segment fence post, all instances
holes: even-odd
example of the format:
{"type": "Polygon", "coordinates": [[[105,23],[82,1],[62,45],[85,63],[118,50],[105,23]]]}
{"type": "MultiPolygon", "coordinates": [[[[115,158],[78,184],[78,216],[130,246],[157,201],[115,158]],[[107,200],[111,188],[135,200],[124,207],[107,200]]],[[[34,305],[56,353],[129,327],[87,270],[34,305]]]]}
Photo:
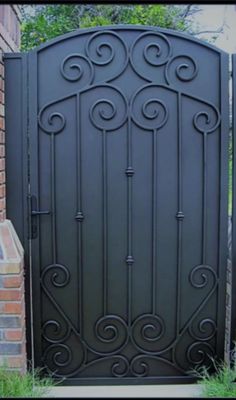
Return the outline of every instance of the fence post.
{"type": "MultiPolygon", "coordinates": [[[[18,5],[0,5],[0,365],[7,369],[11,369],[18,370],[24,373],[26,369],[25,307],[24,263],[24,252],[11,221],[6,219],[6,192],[11,189],[9,185],[5,189],[5,173],[17,174],[17,166],[14,162],[10,172],[5,164],[5,121],[6,123],[6,136],[8,134],[8,122],[15,119],[15,113],[7,118],[5,115],[5,89],[9,81],[5,70],[6,62],[4,58],[4,53],[14,53],[19,50],[20,40],[20,11],[18,5]]],[[[7,144],[9,138],[13,147],[17,146],[17,138],[21,133],[19,124],[12,133],[11,138],[6,137],[7,144]]],[[[15,153],[20,152],[20,147],[15,147],[15,153]]],[[[16,77],[11,76],[13,86],[16,77]]],[[[6,103],[10,99],[6,97],[6,103]]]]}

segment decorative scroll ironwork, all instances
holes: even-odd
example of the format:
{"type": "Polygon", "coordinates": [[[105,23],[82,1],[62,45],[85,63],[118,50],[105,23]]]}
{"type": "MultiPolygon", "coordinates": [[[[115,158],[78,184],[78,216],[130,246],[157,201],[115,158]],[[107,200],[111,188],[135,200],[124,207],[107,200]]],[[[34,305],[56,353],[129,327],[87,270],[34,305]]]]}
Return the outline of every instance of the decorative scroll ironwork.
{"type": "Polygon", "coordinates": [[[104,353],[116,353],[126,346],[128,338],[127,325],[123,319],[116,315],[106,315],[101,318],[96,322],[95,329],[95,334],[97,339],[105,344],[104,349],[104,353]],[[124,339],[122,340],[121,330],[123,333],[124,339]]]}
{"type": "Polygon", "coordinates": [[[144,314],[137,318],[134,322],[132,326],[132,334],[131,339],[134,343],[136,347],[142,351],[149,352],[153,352],[153,346],[155,349],[155,345],[161,338],[165,332],[165,325],[163,320],[158,316],[154,314],[144,314]]]}
{"type": "Polygon", "coordinates": [[[172,71],[173,71],[173,75],[182,83],[188,82],[192,81],[196,77],[198,72],[198,68],[196,63],[194,59],[192,57],[185,55],[177,55],[179,56],[172,57],[168,62],[166,66],[165,73],[165,77],[166,81],[169,85],[173,82],[170,77],[172,71]]]}
{"type": "Polygon", "coordinates": [[[85,77],[85,83],[83,83],[83,86],[86,86],[86,84],[91,84],[94,78],[94,69],[92,64],[90,60],[83,55],[81,54],[73,53],[75,54],[71,54],[64,59],[61,65],[61,73],[62,77],[68,81],[75,82],[82,81],[82,79],[87,73],[87,77],[85,77]]]}
{"type": "Polygon", "coordinates": [[[86,44],[85,51],[87,56],[92,63],[99,67],[103,67],[109,66],[109,75],[112,71],[112,76],[107,76],[106,83],[120,76],[126,67],[128,63],[128,50],[126,44],[118,34],[112,31],[104,31],[102,32],[98,32],[91,35],[86,44]],[[123,60],[121,59],[123,54],[123,60]],[[113,72],[115,69],[115,73],[113,72]]]}
{"type": "Polygon", "coordinates": [[[186,357],[190,364],[194,365],[198,365],[205,364],[203,365],[209,364],[210,358],[210,357],[214,357],[215,353],[214,349],[209,343],[195,342],[189,346],[189,347],[187,351],[186,357]]]}
{"type": "Polygon", "coordinates": [[[91,35],[85,43],[84,53],[71,53],[62,60],[60,67],[61,77],[67,82],[70,93],[65,97],[56,100],[43,106],[38,115],[38,123],[42,131],[50,135],[51,140],[52,220],[52,235],[53,259],[52,264],[43,269],[41,277],[42,289],[57,312],[57,318],[44,321],[42,328],[42,336],[47,345],[42,357],[49,370],[54,372],[56,376],[83,376],[87,370],[106,363],[109,367],[109,376],[119,378],[156,376],[150,364],[164,365],[176,372],[177,376],[186,374],[186,367],[178,360],[177,349],[181,342],[187,335],[191,342],[185,350],[184,358],[188,366],[200,365],[206,362],[208,356],[214,355],[214,338],[217,332],[216,321],[210,316],[203,316],[204,308],[215,292],[218,284],[218,278],[214,268],[207,264],[206,250],[207,244],[206,232],[207,210],[207,135],[217,131],[221,120],[219,109],[214,104],[190,93],[189,86],[194,79],[198,79],[200,67],[191,55],[176,53],[169,36],[159,32],[151,31],[140,34],[128,47],[121,35],[108,29],[91,35]],[[85,219],[82,206],[82,174],[81,109],[82,95],[90,91],[94,100],[89,106],[88,111],[89,124],[101,135],[102,160],[101,159],[103,207],[102,211],[103,241],[103,297],[101,313],[94,322],[93,332],[96,342],[93,347],[84,335],[82,318],[83,310],[82,279],[83,262],[82,251],[82,231],[81,222],[85,219]],[[174,335],[167,346],[162,346],[162,339],[167,332],[165,317],[157,313],[157,225],[158,135],[164,133],[174,105],[164,101],[159,90],[174,94],[176,99],[177,113],[177,138],[178,160],[177,168],[178,196],[176,215],[177,223],[176,321],[174,335]],[[80,317],[79,330],[70,320],[54,295],[55,290],[59,292],[70,283],[71,276],[68,268],[58,262],[56,230],[55,165],[55,135],[63,131],[70,124],[58,105],[73,97],[76,103],[77,183],[78,198],[75,218],[78,222],[78,265],[79,287],[78,305],[80,317]],[[193,267],[190,271],[188,285],[194,290],[202,290],[198,305],[192,314],[181,324],[180,318],[181,280],[181,273],[183,254],[183,222],[185,215],[183,208],[183,176],[182,155],[183,99],[193,100],[196,107],[191,119],[193,128],[203,136],[203,184],[202,225],[202,251],[201,264],[193,267]],[[127,130],[127,163],[124,171],[127,177],[127,253],[125,259],[127,266],[127,315],[121,316],[108,312],[108,236],[108,187],[107,136],[108,132],[116,132],[125,126],[127,130]],[[132,142],[135,135],[135,126],[152,136],[152,269],[151,308],[149,312],[142,313],[134,318],[132,314],[132,271],[134,267],[132,204],[133,206],[132,179],[135,173],[133,162],[133,147],[132,142]],[[132,68],[133,72],[150,83],[143,85],[130,95],[130,102],[123,91],[114,84],[107,83],[122,75],[129,64],[132,68]],[[82,353],[77,362],[70,343],[73,335],[82,353]],[[131,359],[119,353],[130,344],[136,353],[131,359]],[[108,74],[106,79],[98,77],[102,68],[107,68],[108,74]],[[155,84],[159,70],[165,84],[155,84]],[[96,358],[88,362],[88,353],[96,358]],[[103,90],[102,96],[96,94],[96,90],[103,90]]]}
{"type": "Polygon", "coordinates": [[[161,66],[167,63],[171,56],[172,52],[172,47],[170,42],[168,38],[164,35],[158,32],[145,32],[138,37],[133,44],[131,48],[130,54],[130,63],[136,73],[140,76],[148,81],[152,81],[152,77],[148,76],[150,65],[151,69],[161,66]]]}
{"type": "Polygon", "coordinates": [[[47,121],[43,120],[44,112],[45,111],[47,110],[48,106],[44,106],[41,110],[38,117],[39,125],[42,130],[47,133],[54,134],[60,133],[65,127],[66,123],[65,116],[61,113],[57,112],[53,112],[48,115],[47,114],[46,120],[47,121]]]}
{"type": "Polygon", "coordinates": [[[192,338],[198,341],[206,341],[212,339],[216,333],[217,330],[216,323],[213,319],[209,318],[204,318],[198,322],[197,327],[194,327],[193,323],[189,328],[189,333],[191,334],[192,338]]]}
{"type": "Polygon", "coordinates": [[[94,88],[104,88],[106,92],[105,98],[100,99],[96,101],[90,108],[89,113],[90,119],[92,123],[95,127],[101,131],[105,131],[107,132],[114,131],[118,129],[123,126],[126,121],[127,117],[127,101],[124,95],[121,90],[114,86],[107,84],[94,86],[94,88]],[[119,113],[118,110],[118,101],[119,103],[119,113]],[[115,99],[114,94],[116,97],[115,99]]]}
{"type": "Polygon", "coordinates": [[[167,106],[163,101],[158,98],[150,98],[149,90],[147,90],[155,85],[146,85],[140,88],[134,95],[131,102],[132,112],[132,119],[137,125],[145,130],[152,131],[156,131],[160,129],[164,126],[167,121],[168,117],[168,110],[167,106]]]}

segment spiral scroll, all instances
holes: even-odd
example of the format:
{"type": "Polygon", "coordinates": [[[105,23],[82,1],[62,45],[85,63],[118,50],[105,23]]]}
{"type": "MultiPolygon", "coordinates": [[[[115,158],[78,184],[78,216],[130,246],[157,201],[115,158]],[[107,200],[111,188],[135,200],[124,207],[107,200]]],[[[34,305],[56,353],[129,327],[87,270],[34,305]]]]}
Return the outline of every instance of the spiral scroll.
{"type": "Polygon", "coordinates": [[[217,281],[217,277],[216,273],[213,268],[208,265],[198,265],[194,267],[190,273],[189,278],[189,280],[192,286],[199,289],[206,287],[209,283],[209,280],[212,279],[213,283],[213,287],[216,285],[217,281]]]}
{"type": "Polygon", "coordinates": [[[185,371],[181,368],[176,365],[172,362],[164,358],[158,356],[150,355],[140,354],[135,356],[130,363],[130,371],[133,376],[137,377],[156,376],[160,376],[160,371],[164,371],[161,373],[166,376],[168,370],[172,375],[174,371],[175,376],[183,375],[185,371]]]}
{"type": "Polygon", "coordinates": [[[164,322],[161,317],[156,315],[150,314],[143,314],[137,318],[134,322],[132,326],[132,340],[135,346],[140,350],[144,350],[147,352],[157,352],[157,345],[159,341],[163,336],[165,332],[165,326],[164,322]]]}
{"type": "Polygon", "coordinates": [[[155,97],[150,93],[150,89],[159,89],[159,87],[155,85],[146,85],[135,93],[131,101],[132,117],[135,123],[140,127],[146,130],[150,130],[154,131],[159,129],[164,126],[168,119],[168,110],[167,106],[164,101],[160,99],[156,96],[155,97]]]}
{"type": "Polygon", "coordinates": [[[106,349],[102,351],[103,354],[117,352],[121,350],[127,344],[128,336],[127,326],[124,320],[120,317],[116,315],[107,315],[102,317],[96,322],[95,329],[95,335],[98,340],[99,341],[105,344],[104,349],[106,349]]]}
{"type": "Polygon", "coordinates": [[[218,109],[214,106],[212,105],[213,106],[209,107],[209,111],[200,111],[195,114],[193,120],[193,124],[198,132],[208,134],[214,132],[218,127],[220,123],[220,113],[218,109]]]}
{"type": "Polygon", "coordinates": [[[208,343],[203,342],[199,341],[201,342],[196,342],[190,345],[188,348],[187,352],[186,357],[189,363],[196,366],[199,365],[209,365],[212,363],[210,358],[214,357],[215,353],[215,352],[212,346],[208,343]]]}
{"type": "Polygon", "coordinates": [[[121,355],[114,355],[110,356],[106,356],[98,358],[83,365],[80,369],[80,376],[83,377],[83,371],[90,369],[90,371],[94,371],[94,375],[96,376],[97,371],[101,371],[100,370],[105,368],[107,369],[107,373],[112,377],[119,378],[127,376],[127,375],[129,371],[129,362],[127,358],[125,356],[121,355]]]}
{"type": "Polygon", "coordinates": [[[91,90],[99,89],[103,89],[103,94],[102,98],[98,93],[98,98],[91,106],[89,112],[90,120],[95,127],[102,131],[113,131],[119,129],[125,122],[127,118],[127,101],[125,97],[120,90],[113,86],[109,85],[99,85],[91,90]]]}
{"type": "Polygon", "coordinates": [[[198,69],[197,65],[195,61],[192,57],[185,55],[179,55],[170,59],[167,64],[165,70],[165,78],[168,84],[172,84],[173,85],[179,81],[180,81],[181,85],[184,83],[190,82],[190,81],[194,80],[198,73],[198,69]],[[177,81],[172,78],[177,78],[177,81]]]}
{"type": "Polygon", "coordinates": [[[68,56],[62,61],[60,69],[62,77],[65,79],[72,82],[76,82],[81,81],[82,85],[84,86],[91,83],[93,79],[94,75],[94,69],[92,64],[89,59],[88,59],[83,55],[78,53],[73,53],[68,56]]]}
{"type": "Polygon", "coordinates": [[[137,74],[144,78],[148,81],[154,81],[157,75],[155,69],[167,63],[171,56],[172,52],[171,44],[170,43],[166,36],[158,32],[145,32],[138,37],[133,44],[131,49],[130,62],[133,68],[137,74]]]}
{"type": "MultiPolygon", "coordinates": [[[[46,267],[43,271],[41,277],[41,283],[42,287],[52,300],[54,303],[54,300],[50,293],[49,287],[49,283],[56,288],[63,288],[69,283],[70,279],[70,274],[68,268],[63,265],[59,264],[53,264],[46,267]]],[[[66,340],[70,336],[71,331],[68,325],[64,321],[63,325],[60,321],[54,320],[47,320],[43,325],[42,329],[43,333],[42,334],[45,340],[51,343],[58,343],[66,340]]]]}
{"type": "Polygon", "coordinates": [[[52,111],[51,113],[49,110],[51,104],[43,107],[40,111],[38,117],[38,122],[41,129],[45,132],[51,134],[56,134],[60,133],[65,127],[66,123],[65,115],[60,112],[52,111]]]}
{"type": "Polygon", "coordinates": [[[46,277],[50,279],[51,284],[55,287],[64,287],[69,283],[70,279],[70,273],[67,267],[61,264],[52,264],[43,269],[41,277],[41,281],[43,285],[44,284],[46,277]]]}
{"type": "Polygon", "coordinates": [[[217,330],[216,323],[213,319],[209,318],[205,318],[198,322],[197,326],[194,326],[194,324],[190,325],[189,332],[193,339],[197,340],[198,341],[207,341],[213,338],[216,333],[217,330]]]}
{"type": "Polygon", "coordinates": [[[114,377],[119,378],[123,377],[127,375],[129,371],[129,363],[126,357],[122,356],[116,356],[114,358],[116,357],[116,363],[115,361],[111,368],[111,372],[114,377]]]}
{"type": "Polygon", "coordinates": [[[42,335],[46,341],[52,343],[57,344],[55,343],[60,343],[67,340],[70,335],[71,331],[69,327],[65,324],[63,324],[60,322],[56,320],[48,320],[43,324],[42,331],[42,335]]]}
{"type": "Polygon", "coordinates": [[[59,370],[63,367],[64,368],[68,367],[71,364],[72,360],[72,352],[68,345],[62,344],[53,344],[49,346],[48,346],[43,355],[43,360],[47,368],[51,373],[55,373],[56,371],[57,376],[60,376],[59,370]]]}
{"type": "Polygon", "coordinates": [[[130,364],[130,369],[133,375],[137,377],[144,377],[148,375],[149,371],[149,367],[147,363],[147,362],[144,361],[144,357],[146,357],[147,356],[140,355],[133,358],[130,364]]]}
{"type": "Polygon", "coordinates": [[[128,61],[128,56],[127,58],[128,51],[127,47],[125,43],[122,39],[117,33],[110,31],[104,31],[102,32],[98,32],[91,35],[86,44],[85,49],[86,54],[93,64],[103,67],[109,66],[108,75],[110,75],[112,70],[112,76],[107,76],[106,79],[107,82],[112,79],[119,76],[123,72],[127,65],[128,61]]]}

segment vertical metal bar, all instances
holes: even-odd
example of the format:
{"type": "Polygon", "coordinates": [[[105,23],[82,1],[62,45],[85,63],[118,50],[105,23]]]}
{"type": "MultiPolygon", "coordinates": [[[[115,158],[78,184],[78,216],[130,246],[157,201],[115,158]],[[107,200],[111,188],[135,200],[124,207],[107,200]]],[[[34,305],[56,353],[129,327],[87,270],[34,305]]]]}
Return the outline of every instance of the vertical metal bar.
{"type": "Polygon", "coordinates": [[[204,132],[203,135],[203,188],[202,209],[203,210],[202,217],[202,264],[205,265],[206,263],[206,255],[207,225],[207,132],[204,132]]]}
{"type": "Polygon", "coordinates": [[[233,162],[232,169],[232,261],[232,278],[231,291],[232,289],[231,298],[231,350],[234,350],[235,346],[233,342],[236,340],[236,54],[233,54],[232,59],[232,73],[233,71],[232,80],[233,85],[232,100],[232,124],[233,122],[232,129],[232,164],[233,162]]]}
{"type": "Polygon", "coordinates": [[[134,261],[133,257],[132,240],[132,178],[134,173],[132,163],[132,131],[131,118],[129,113],[128,119],[127,132],[127,167],[126,171],[127,179],[127,192],[128,214],[128,221],[127,225],[128,235],[128,244],[127,249],[128,255],[126,259],[126,262],[128,266],[128,273],[127,277],[128,283],[127,303],[128,325],[130,328],[132,321],[132,266],[134,261]]]}
{"type": "Polygon", "coordinates": [[[55,172],[55,136],[52,132],[50,137],[51,139],[51,199],[52,219],[52,245],[53,263],[56,264],[57,262],[57,249],[56,228],[56,195],[55,190],[56,192],[55,172]]]}
{"type": "Polygon", "coordinates": [[[108,288],[108,278],[107,274],[108,272],[108,268],[107,239],[108,241],[107,233],[108,235],[107,229],[108,231],[107,222],[107,137],[106,132],[104,129],[102,132],[102,162],[103,180],[102,184],[103,190],[103,309],[104,317],[107,313],[108,288]]]}
{"type": "Polygon", "coordinates": [[[177,135],[178,159],[178,211],[176,216],[177,220],[177,239],[178,243],[177,252],[177,276],[176,289],[177,293],[176,310],[176,336],[180,335],[179,334],[180,326],[180,306],[181,302],[180,289],[181,277],[182,255],[182,223],[184,218],[183,209],[182,211],[183,205],[182,198],[183,194],[182,179],[182,101],[181,94],[179,91],[178,96],[178,131],[177,135]]]}
{"type": "Polygon", "coordinates": [[[78,93],[76,96],[76,108],[75,112],[76,118],[76,164],[77,168],[76,169],[77,191],[76,190],[77,196],[77,212],[76,219],[78,220],[77,233],[77,239],[78,247],[77,251],[78,267],[78,280],[79,280],[78,284],[79,288],[78,299],[79,321],[79,329],[81,336],[82,334],[83,314],[82,316],[83,308],[82,304],[83,300],[83,295],[82,290],[83,286],[82,277],[82,224],[83,220],[82,203],[82,151],[81,146],[82,142],[81,137],[82,132],[81,129],[81,123],[80,102],[80,98],[78,93]]]}
{"type": "Polygon", "coordinates": [[[153,174],[152,181],[153,179],[152,192],[152,313],[155,314],[156,310],[156,254],[156,249],[157,243],[156,239],[157,209],[157,134],[158,130],[153,130],[153,147],[152,145],[153,154],[152,159],[153,157],[153,171],[152,176],[153,174]]]}

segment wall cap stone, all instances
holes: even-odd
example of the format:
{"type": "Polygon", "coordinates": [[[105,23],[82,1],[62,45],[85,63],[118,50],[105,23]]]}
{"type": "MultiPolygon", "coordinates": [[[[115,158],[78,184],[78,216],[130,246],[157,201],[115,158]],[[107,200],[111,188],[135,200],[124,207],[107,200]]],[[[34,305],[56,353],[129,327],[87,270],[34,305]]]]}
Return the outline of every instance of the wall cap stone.
{"type": "Polygon", "coordinates": [[[7,274],[20,273],[21,269],[23,268],[22,263],[24,255],[24,251],[16,232],[10,220],[6,220],[0,223],[0,274],[7,274]]]}

